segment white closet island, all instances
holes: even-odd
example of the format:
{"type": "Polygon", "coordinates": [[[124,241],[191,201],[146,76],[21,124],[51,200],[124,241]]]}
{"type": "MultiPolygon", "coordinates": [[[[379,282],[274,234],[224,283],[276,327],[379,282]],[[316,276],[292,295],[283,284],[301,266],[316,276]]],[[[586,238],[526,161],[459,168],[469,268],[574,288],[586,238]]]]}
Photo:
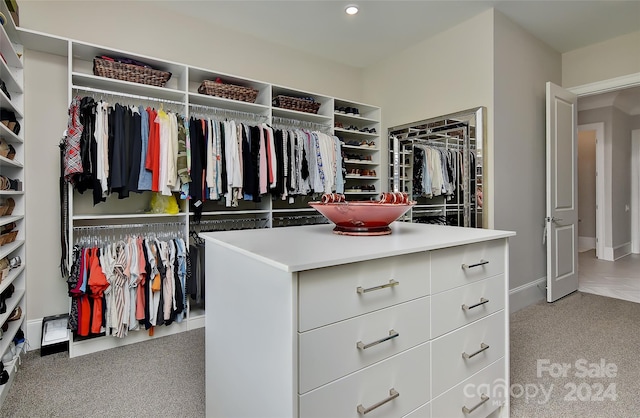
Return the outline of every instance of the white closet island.
{"type": "Polygon", "coordinates": [[[332,224],[258,230],[230,231],[201,234],[206,240],[206,401],[208,417],[437,417],[442,416],[485,417],[502,407],[498,413],[508,416],[509,354],[508,343],[508,239],[513,232],[395,222],[392,235],[370,237],[333,235],[332,224]]]}

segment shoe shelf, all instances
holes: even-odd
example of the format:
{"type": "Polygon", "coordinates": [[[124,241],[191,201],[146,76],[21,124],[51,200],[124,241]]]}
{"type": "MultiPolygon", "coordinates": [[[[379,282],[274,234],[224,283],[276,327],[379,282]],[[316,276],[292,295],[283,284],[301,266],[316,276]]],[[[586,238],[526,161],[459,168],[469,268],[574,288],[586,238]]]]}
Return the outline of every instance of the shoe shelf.
{"type": "Polygon", "coordinates": [[[356,175],[351,175],[349,174],[345,177],[348,179],[370,180],[379,180],[379,177],[377,176],[356,175]]]}
{"type": "Polygon", "coordinates": [[[14,251],[24,244],[25,240],[16,240],[16,241],[0,246],[0,259],[8,256],[14,251]]]}
{"type": "Polygon", "coordinates": [[[360,160],[346,159],[344,160],[346,164],[364,165],[377,166],[378,164],[379,163],[371,161],[365,160],[360,160]]]}
{"type": "Polygon", "coordinates": [[[23,89],[13,72],[1,58],[0,61],[0,77],[5,83],[6,89],[11,93],[23,94],[23,89]]]}
{"type": "MultiPolygon", "coordinates": [[[[22,299],[25,293],[25,289],[20,289],[16,288],[13,294],[10,298],[6,300],[6,312],[0,315],[0,325],[4,324],[12,314],[14,309],[18,306],[22,299]]],[[[22,322],[24,315],[24,310],[22,310],[21,316],[16,320],[8,322],[10,327],[13,322],[22,322]]],[[[0,354],[5,354],[6,346],[4,350],[0,346],[0,354]]],[[[13,338],[14,333],[12,334],[9,329],[7,332],[13,338]]],[[[4,342],[5,338],[4,333],[1,341],[4,342]]]]}
{"type": "Polygon", "coordinates": [[[7,66],[19,69],[23,68],[22,60],[18,56],[15,48],[7,33],[4,29],[5,28],[0,26],[0,51],[4,57],[6,61],[7,66]]]}
{"type": "Polygon", "coordinates": [[[344,134],[348,136],[364,138],[364,137],[371,138],[376,138],[379,136],[378,133],[360,132],[362,131],[356,130],[336,127],[335,126],[334,131],[337,135],[340,134],[344,134]]]}
{"type": "Polygon", "coordinates": [[[15,215],[11,216],[0,216],[0,226],[6,225],[15,222],[22,220],[25,217],[21,215],[15,215]]]}
{"type": "Polygon", "coordinates": [[[7,128],[4,124],[0,123],[0,137],[4,138],[7,142],[14,143],[24,143],[23,139],[7,128]]]}
{"type": "Polygon", "coordinates": [[[12,96],[12,99],[10,99],[6,96],[4,92],[0,90],[0,104],[3,109],[8,110],[14,113],[16,117],[21,120],[24,116],[23,116],[22,112],[14,102],[14,100],[18,101],[18,98],[12,96]]]}
{"type": "Polygon", "coordinates": [[[377,120],[351,114],[347,114],[336,111],[334,111],[334,119],[337,121],[344,121],[348,123],[363,124],[372,125],[370,124],[375,124],[379,123],[377,120]]]}
{"type": "Polygon", "coordinates": [[[5,289],[18,278],[20,274],[24,271],[25,267],[26,266],[22,265],[14,269],[10,270],[9,269],[9,274],[5,277],[3,277],[1,282],[0,283],[0,293],[4,292],[5,289]]]}
{"type": "Polygon", "coordinates": [[[24,168],[23,164],[21,162],[14,160],[9,159],[5,157],[0,156],[0,166],[10,167],[23,168],[24,168]]]}
{"type": "Polygon", "coordinates": [[[342,148],[351,150],[366,151],[378,152],[379,148],[378,147],[374,147],[361,145],[348,145],[344,144],[343,146],[342,144],[342,148]]]}
{"type": "Polygon", "coordinates": [[[0,190],[0,196],[19,196],[24,194],[24,190],[20,191],[10,190],[0,190]]]}

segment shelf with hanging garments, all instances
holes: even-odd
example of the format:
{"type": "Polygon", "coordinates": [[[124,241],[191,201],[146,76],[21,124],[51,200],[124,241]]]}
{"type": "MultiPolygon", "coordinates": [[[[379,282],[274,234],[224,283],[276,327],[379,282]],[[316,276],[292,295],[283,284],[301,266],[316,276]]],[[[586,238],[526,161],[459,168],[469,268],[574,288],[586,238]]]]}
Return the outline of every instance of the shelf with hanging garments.
{"type": "MultiPolygon", "coordinates": [[[[483,227],[484,220],[476,204],[476,187],[482,182],[476,175],[477,170],[482,170],[482,154],[485,140],[486,112],[483,106],[443,116],[424,120],[400,126],[389,128],[390,168],[394,174],[390,178],[390,187],[395,191],[407,192],[418,204],[411,210],[412,217],[422,207],[433,205],[441,207],[448,224],[471,227],[483,227]],[[423,158],[429,150],[447,153],[447,168],[443,168],[442,183],[438,180],[436,189],[425,191],[423,183],[416,183],[417,179],[423,180],[422,159],[419,167],[415,165],[418,158],[423,158]]],[[[443,157],[441,154],[436,162],[440,163],[443,157]]]]}
{"type": "MultiPolygon", "coordinates": [[[[166,280],[163,275],[160,279],[171,287],[160,291],[181,296],[184,304],[177,313],[166,314],[162,318],[158,318],[159,323],[147,323],[146,316],[137,316],[145,310],[144,305],[137,308],[136,320],[131,319],[133,315],[134,292],[138,295],[135,303],[138,307],[141,303],[148,304],[152,299],[146,296],[146,292],[150,292],[148,283],[144,289],[136,289],[137,285],[141,286],[145,283],[139,280],[133,288],[128,282],[123,292],[128,292],[130,310],[124,313],[127,327],[125,331],[126,337],[117,334],[115,328],[99,326],[86,335],[74,333],[69,346],[70,358],[109,348],[142,341],[148,338],[174,334],[202,326],[203,318],[189,316],[189,299],[186,292],[187,281],[186,270],[179,270],[187,267],[186,258],[179,262],[179,257],[186,257],[188,243],[183,221],[146,223],[106,223],[102,222],[92,225],[74,225],[73,243],[76,256],[81,249],[101,249],[100,252],[105,258],[106,265],[100,261],[100,267],[109,278],[112,291],[117,291],[115,276],[120,258],[114,253],[116,264],[110,263],[107,247],[112,246],[122,247],[131,261],[132,278],[144,273],[133,268],[140,263],[142,254],[132,250],[147,251],[149,259],[153,256],[139,238],[155,243],[157,249],[168,248],[161,259],[159,254],[154,257],[166,267],[166,280]],[[175,249],[176,264],[169,267],[169,256],[175,249]],[[174,286],[180,283],[180,289],[174,286]]],[[[153,275],[153,269],[143,274],[146,281],[150,280],[149,272],[153,275]]],[[[103,304],[118,303],[104,299],[103,304]]],[[[89,282],[88,288],[96,285],[89,282]]],[[[155,317],[155,312],[152,308],[152,316],[155,317]]]]}

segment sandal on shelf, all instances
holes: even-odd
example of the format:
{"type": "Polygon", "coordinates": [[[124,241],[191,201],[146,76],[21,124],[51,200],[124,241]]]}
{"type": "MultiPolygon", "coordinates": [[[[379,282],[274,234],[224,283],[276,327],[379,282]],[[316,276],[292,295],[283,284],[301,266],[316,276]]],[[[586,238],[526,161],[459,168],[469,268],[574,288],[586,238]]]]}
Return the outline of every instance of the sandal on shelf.
{"type": "Polygon", "coordinates": [[[13,198],[9,198],[4,201],[3,206],[6,206],[6,208],[3,215],[6,216],[10,216],[12,213],[15,207],[15,201],[13,198]]]}
{"type": "Polygon", "coordinates": [[[11,243],[15,241],[17,237],[18,231],[13,231],[0,235],[0,246],[5,245],[11,243]]]}
{"type": "Polygon", "coordinates": [[[19,306],[15,308],[7,320],[8,321],[13,321],[18,320],[20,319],[22,314],[22,310],[20,306],[19,306]]]}
{"type": "Polygon", "coordinates": [[[4,225],[3,224],[0,228],[0,234],[3,234],[9,232],[15,228],[17,224],[15,223],[17,222],[11,222],[11,223],[4,225]]]}

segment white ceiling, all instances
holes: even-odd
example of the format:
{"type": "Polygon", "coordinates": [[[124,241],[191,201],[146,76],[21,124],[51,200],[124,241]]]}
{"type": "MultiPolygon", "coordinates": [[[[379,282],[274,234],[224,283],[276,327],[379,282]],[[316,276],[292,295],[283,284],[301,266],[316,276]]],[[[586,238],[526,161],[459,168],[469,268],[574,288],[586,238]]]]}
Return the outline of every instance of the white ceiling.
{"type": "Polygon", "coordinates": [[[214,0],[205,1],[169,0],[153,2],[155,7],[162,7],[190,17],[207,21],[221,27],[225,27],[328,59],[356,67],[365,67],[381,60],[396,52],[430,37],[493,7],[497,9],[531,33],[561,53],[640,30],[640,1],[594,0],[508,0],[466,0],[415,0],[411,1],[395,0],[287,0],[230,1],[214,0]],[[345,15],[344,10],[347,4],[359,4],[360,12],[354,16],[345,15]]]}

